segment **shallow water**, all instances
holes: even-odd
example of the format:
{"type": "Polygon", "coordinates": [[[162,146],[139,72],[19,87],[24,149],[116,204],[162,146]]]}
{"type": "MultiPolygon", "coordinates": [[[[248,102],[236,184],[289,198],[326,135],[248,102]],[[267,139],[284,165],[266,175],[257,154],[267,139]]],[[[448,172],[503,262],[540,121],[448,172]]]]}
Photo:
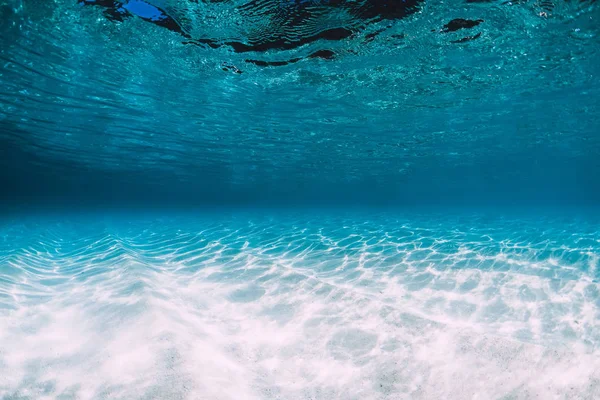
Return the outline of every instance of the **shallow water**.
{"type": "Polygon", "coordinates": [[[0,399],[321,400],[382,399],[600,399],[600,212],[600,3],[593,0],[485,1],[373,0],[0,0],[0,399]]]}
{"type": "Polygon", "coordinates": [[[0,10],[0,128],[2,176],[9,200],[19,198],[29,203],[81,203],[85,205],[165,203],[246,205],[251,204],[413,204],[598,204],[600,79],[600,6],[594,1],[492,2],[482,3],[458,1],[422,2],[406,16],[394,19],[370,18],[345,12],[349,4],[378,4],[386,0],[353,2],[341,1],[339,6],[270,0],[207,2],[154,0],[88,1],[86,6],[74,1],[3,0],[0,10]],[[297,44],[328,27],[351,28],[353,36],[338,40],[320,40],[297,44]],[[151,7],[163,9],[186,32],[152,19],[151,7]],[[447,32],[444,26],[457,19],[484,20],[477,25],[447,32]],[[116,21],[111,8],[98,3],[128,4],[130,15],[116,21]],[[287,65],[261,67],[244,60],[282,61],[301,57],[302,61],[287,65]],[[312,53],[327,50],[336,52],[333,59],[307,58],[312,53]],[[238,45],[226,43],[256,44],[255,51],[242,51],[238,45]],[[211,38],[219,47],[187,42],[211,38]],[[260,43],[277,43],[277,37],[289,45],[259,47],[260,43]],[[225,63],[243,71],[222,70],[225,63]],[[479,35],[476,39],[460,43],[454,41],[479,35]]]}
{"type": "Polygon", "coordinates": [[[0,301],[0,396],[7,399],[151,399],[396,399],[401,398],[592,399],[600,396],[600,292],[598,264],[600,245],[597,217],[491,216],[487,214],[376,213],[370,212],[333,213],[245,212],[164,217],[108,215],[16,219],[2,226],[0,301]]]}

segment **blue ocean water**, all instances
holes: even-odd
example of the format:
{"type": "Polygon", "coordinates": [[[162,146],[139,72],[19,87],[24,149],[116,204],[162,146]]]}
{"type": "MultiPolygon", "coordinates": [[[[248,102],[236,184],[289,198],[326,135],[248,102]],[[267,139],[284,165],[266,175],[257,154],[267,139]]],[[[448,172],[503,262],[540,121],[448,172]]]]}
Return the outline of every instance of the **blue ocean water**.
{"type": "Polygon", "coordinates": [[[371,212],[249,212],[189,214],[157,218],[153,214],[70,215],[36,216],[11,219],[2,227],[0,301],[0,391],[4,398],[117,399],[303,399],[494,398],[511,399],[558,398],[597,398],[600,387],[599,273],[600,237],[598,216],[512,218],[474,214],[371,212]]]}
{"type": "Polygon", "coordinates": [[[258,400],[443,399],[595,399],[600,397],[600,10],[596,0],[487,1],[371,0],[0,0],[0,399],[254,399],[258,400]]]}
{"type": "Polygon", "coordinates": [[[319,205],[323,204],[448,205],[596,204],[600,196],[597,181],[599,144],[598,127],[600,51],[597,2],[581,1],[508,2],[412,2],[378,0],[329,3],[220,1],[68,1],[2,0],[0,121],[2,136],[2,175],[7,201],[49,204],[81,203],[88,205],[153,203],[195,207],[205,204],[319,205]],[[350,3],[392,10],[374,17],[369,9],[352,12],[350,3]],[[287,65],[261,66],[249,61],[277,63],[300,59],[287,65]],[[331,59],[309,56],[327,52],[332,52],[331,59]]]}

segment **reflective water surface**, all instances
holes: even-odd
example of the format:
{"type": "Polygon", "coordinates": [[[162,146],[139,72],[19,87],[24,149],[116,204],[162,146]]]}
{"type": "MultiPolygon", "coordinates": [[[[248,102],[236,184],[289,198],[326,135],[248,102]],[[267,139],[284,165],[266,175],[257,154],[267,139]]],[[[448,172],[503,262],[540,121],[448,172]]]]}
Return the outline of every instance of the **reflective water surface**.
{"type": "Polygon", "coordinates": [[[310,202],[388,201],[392,203],[453,202],[492,203],[553,202],[598,204],[600,64],[599,7],[595,1],[489,2],[453,1],[245,1],[92,0],[70,1],[4,0],[0,9],[0,127],[2,179],[14,194],[39,203],[41,195],[88,201],[148,200],[148,191],[156,201],[185,203],[310,202]]]}
{"type": "Polygon", "coordinates": [[[0,399],[191,399],[314,399],[600,399],[599,257],[600,151],[600,6],[594,0],[354,0],[0,0],[0,399]]]}

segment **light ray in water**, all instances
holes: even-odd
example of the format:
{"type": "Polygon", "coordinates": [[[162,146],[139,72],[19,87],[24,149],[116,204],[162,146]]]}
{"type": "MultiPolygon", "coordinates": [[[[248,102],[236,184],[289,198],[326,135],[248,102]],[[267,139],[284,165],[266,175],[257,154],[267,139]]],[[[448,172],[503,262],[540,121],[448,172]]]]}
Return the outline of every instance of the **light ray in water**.
{"type": "Polygon", "coordinates": [[[118,398],[302,399],[477,398],[596,398],[600,393],[600,353],[598,259],[600,248],[598,224],[581,219],[524,219],[382,214],[311,216],[305,214],[269,216],[237,213],[228,217],[205,216],[137,219],[126,224],[115,219],[81,218],[67,223],[48,220],[6,223],[2,230],[3,240],[0,291],[0,394],[5,398],[113,399],[118,398]]]}

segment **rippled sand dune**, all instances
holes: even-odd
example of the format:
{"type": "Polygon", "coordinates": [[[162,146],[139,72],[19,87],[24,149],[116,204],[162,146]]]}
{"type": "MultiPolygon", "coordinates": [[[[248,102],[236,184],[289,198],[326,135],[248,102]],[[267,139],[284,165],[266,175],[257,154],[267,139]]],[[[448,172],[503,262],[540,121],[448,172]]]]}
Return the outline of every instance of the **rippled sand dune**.
{"type": "Polygon", "coordinates": [[[0,399],[526,399],[594,399],[600,397],[600,350],[598,260],[600,253],[600,232],[592,219],[488,218],[482,216],[354,215],[261,215],[253,212],[218,216],[140,217],[126,223],[119,218],[17,219],[3,223],[0,236],[0,399]]]}

